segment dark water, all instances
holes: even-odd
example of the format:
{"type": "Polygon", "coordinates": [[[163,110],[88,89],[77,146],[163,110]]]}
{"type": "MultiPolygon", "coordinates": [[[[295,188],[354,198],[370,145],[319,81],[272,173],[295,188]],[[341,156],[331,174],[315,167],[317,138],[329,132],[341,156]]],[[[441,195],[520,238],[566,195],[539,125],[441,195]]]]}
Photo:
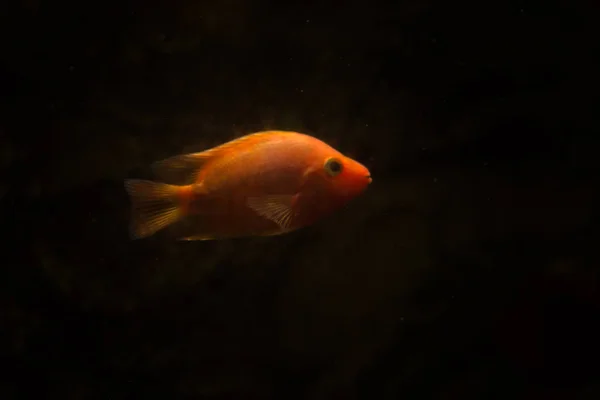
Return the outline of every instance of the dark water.
{"type": "Polygon", "coordinates": [[[554,2],[355,2],[333,5],[299,2],[90,1],[28,1],[1,5],[1,225],[4,231],[0,283],[0,349],[5,372],[0,377],[0,398],[134,399],[597,399],[600,395],[598,228],[598,170],[597,64],[596,4],[592,1],[554,2]],[[181,153],[202,150],[243,134],[269,128],[295,130],[315,135],[368,166],[375,180],[366,193],[337,214],[310,228],[280,237],[209,242],[175,243],[154,238],[131,242],[127,235],[129,208],[122,179],[148,177],[150,162],[181,153]]]}

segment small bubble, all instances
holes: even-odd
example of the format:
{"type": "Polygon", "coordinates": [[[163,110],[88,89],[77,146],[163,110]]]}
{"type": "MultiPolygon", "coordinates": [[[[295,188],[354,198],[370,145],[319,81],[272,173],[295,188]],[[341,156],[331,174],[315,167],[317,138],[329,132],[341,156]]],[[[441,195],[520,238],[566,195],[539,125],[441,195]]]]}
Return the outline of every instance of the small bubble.
{"type": "Polygon", "coordinates": [[[433,182],[436,183],[437,183],[438,179],[437,178],[433,178],[433,182]]]}
{"type": "Polygon", "coordinates": [[[365,127],[369,127],[369,124],[365,124],[365,127]]]}
{"type": "Polygon", "coordinates": [[[307,18],[306,23],[310,23],[310,20],[308,19],[307,18]]]}
{"type": "Polygon", "coordinates": [[[74,71],[75,67],[72,65],[71,66],[70,65],[68,69],[70,72],[74,71]]]}

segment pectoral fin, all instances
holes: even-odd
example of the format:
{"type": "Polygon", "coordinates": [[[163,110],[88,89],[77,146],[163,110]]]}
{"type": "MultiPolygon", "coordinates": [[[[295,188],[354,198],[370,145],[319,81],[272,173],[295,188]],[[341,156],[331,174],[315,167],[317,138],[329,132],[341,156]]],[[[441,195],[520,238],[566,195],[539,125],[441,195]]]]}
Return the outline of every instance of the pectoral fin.
{"type": "Polygon", "coordinates": [[[270,196],[254,197],[247,198],[247,205],[258,214],[276,223],[284,231],[288,230],[292,225],[296,214],[294,208],[295,202],[297,199],[297,195],[268,195],[270,196]]]}

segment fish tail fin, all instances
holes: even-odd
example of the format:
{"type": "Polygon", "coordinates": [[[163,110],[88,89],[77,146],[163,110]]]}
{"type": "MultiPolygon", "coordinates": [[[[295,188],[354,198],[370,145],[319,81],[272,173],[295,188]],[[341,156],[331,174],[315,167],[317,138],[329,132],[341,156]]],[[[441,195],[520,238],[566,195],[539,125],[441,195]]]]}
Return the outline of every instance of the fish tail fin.
{"type": "Polygon", "coordinates": [[[131,211],[130,236],[134,239],[143,238],[149,236],[179,220],[185,213],[185,211],[182,193],[184,187],[145,180],[130,179],[125,181],[125,188],[131,200],[131,211]]]}

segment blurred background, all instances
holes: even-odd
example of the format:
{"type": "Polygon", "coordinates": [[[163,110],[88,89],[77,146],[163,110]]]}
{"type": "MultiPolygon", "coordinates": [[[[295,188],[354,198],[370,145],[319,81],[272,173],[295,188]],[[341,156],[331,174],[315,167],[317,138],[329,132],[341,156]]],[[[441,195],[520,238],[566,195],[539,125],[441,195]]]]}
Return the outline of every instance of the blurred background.
{"type": "Polygon", "coordinates": [[[134,399],[600,399],[600,312],[598,254],[598,119],[597,106],[598,4],[593,1],[475,1],[317,2],[241,0],[52,1],[26,0],[1,4],[0,125],[0,214],[3,239],[0,284],[0,398],[134,399]],[[128,236],[129,203],[122,184],[125,178],[147,178],[151,162],[170,156],[209,148],[244,134],[265,129],[296,130],[314,135],[368,166],[374,179],[367,192],[330,218],[285,236],[202,242],[173,242],[153,238],[132,242],[128,236]]]}

